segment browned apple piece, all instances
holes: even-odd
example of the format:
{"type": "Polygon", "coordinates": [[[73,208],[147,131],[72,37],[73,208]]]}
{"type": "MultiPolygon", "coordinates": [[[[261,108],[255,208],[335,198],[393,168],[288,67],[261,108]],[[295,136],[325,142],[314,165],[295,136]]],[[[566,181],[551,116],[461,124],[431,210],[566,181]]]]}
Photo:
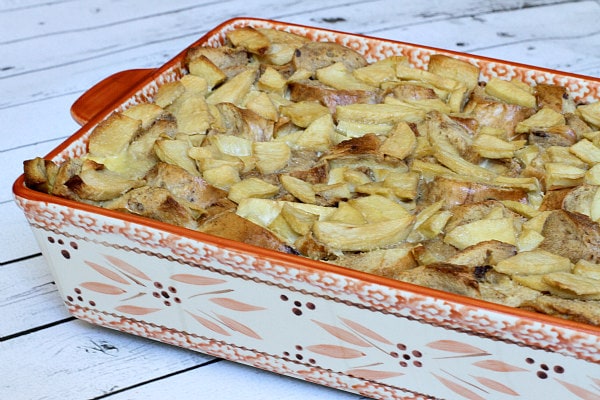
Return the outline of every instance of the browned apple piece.
{"type": "Polygon", "coordinates": [[[268,37],[256,29],[251,27],[243,27],[227,32],[226,37],[230,40],[234,47],[244,49],[251,53],[261,55],[266,53],[270,46],[270,41],[268,37]]]}
{"type": "Polygon", "coordinates": [[[488,183],[456,179],[450,177],[436,176],[430,183],[426,185],[426,197],[428,202],[434,202],[443,200],[447,207],[463,204],[477,203],[488,200],[511,200],[525,203],[527,200],[527,191],[519,188],[513,188],[503,187],[488,183]]]}
{"type": "Polygon", "coordinates": [[[88,147],[90,156],[101,157],[113,156],[119,154],[124,153],[131,142],[141,130],[142,124],[140,120],[129,117],[122,113],[112,113],[107,119],[103,121],[94,129],[90,135],[88,147]]]}
{"type": "Polygon", "coordinates": [[[318,69],[326,67],[337,62],[341,62],[350,70],[366,66],[367,62],[364,57],[357,52],[347,47],[331,42],[309,42],[296,50],[292,62],[297,70],[302,69],[315,72],[318,69]]]}
{"type": "Polygon", "coordinates": [[[289,82],[290,95],[290,99],[295,102],[304,101],[316,101],[329,108],[331,113],[335,113],[336,107],[342,105],[346,105],[358,103],[377,104],[380,100],[380,95],[378,91],[374,90],[338,90],[323,84],[319,81],[307,80],[289,82]]]}
{"type": "Polygon", "coordinates": [[[483,95],[476,90],[474,94],[465,106],[464,113],[470,115],[478,120],[480,126],[487,126],[505,131],[505,139],[512,139],[515,135],[515,129],[518,123],[531,116],[534,112],[533,108],[525,107],[520,105],[507,103],[496,100],[483,95]]]}
{"type": "Polygon", "coordinates": [[[274,125],[274,121],[269,120],[250,110],[242,108],[230,103],[221,103],[216,105],[216,108],[220,114],[220,126],[213,125],[213,129],[223,133],[238,136],[256,141],[268,141],[273,137],[274,125]]]}
{"type": "Polygon", "coordinates": [[[209,185],[203,178],[192,174],[183,168],[172,164],[159,162],[145,177],[148,186],[160,187],[168,189],[175,197],[185,199],[189,205],[193,205],[198,210],[203,210],[215,204],[220,200],[227,197],[227,192],[209,185]]]}
{"type": "Polygon", "coordinates": [[[229,78],[234,76],[247,69],[249,57],[248,52],[244,49],[225,46],[217,47],[210,47],[196,46],[189,49],[186,53],[184,64],[189,67],[189,64],[194,62],[197,59],[203,56],[209,60],[225,74],[229,78]]]}
{"type": "Polygon", "coordinates": [[[49,160],[46,160],[40,157],[37,157],[33,159],[24,161],[23,165],[24,167],[24,172],[25,184],[29,187],[37,191],[48,193],[52,192],[52,190],[59,167],[57,164],[49,160]]]}
{"type": "Polygon", "coordinates": [[[555,254],[568,258],[574,263],[582,259],[588,261],[600,263],[600,226],[585,215],[562,210],[554,210],[546,219],[541,233],[544,238],[539,247],[555,254]]]}
{"type": "Polygon", "coordinates": [[[144,186],[132,190],[120,197],[103,205],[108,209],[116,210],[149,218],[174,225],[191,229],[197,229],[198,227],[194,212],[179,202],[168,189],[157,187],[144,186]]]}
{"type": "Polygon", "coordinates": [[[279,66],[290,63],[291,64],[292,59],[296,50],[311,41],[305,37],[288,32],[271,29],[265,29],[259,28],[257,30],[268,38],[270,42],[269,47],[266,52],[262,54],[261,59],[268,63],[279,66]]]}
{"type": "Polygon", "coordinates": [[[203,222],[199,228],[200,231],[206,233],[216,236],[260,247],[274,250],[286,253],[295,253],[292,249],[268,230],[236,214],[234,210],[228,210],[214,216],[214,217],[203,222]]]}
{"type": "Polygon", "coordinates": [[[65,182],[66,186],[79,196],[80,199],[96,202],[111,200],[118,197],[132,189],[145,185],[145,181],[141,179],[132,179],[107,169],[102,165],[90,160],[85,160],[80,172],[65,182]]]}
{"type": "Polygon", "coordinates": [[[521,308],[559,317],[565,319],[598,326],[600,323],[600,302],[596,301],[558,298],[554,296],[544,295],[523,303],[521,308]]]}
{"type": "Polygon", "coordinates": [[[547,107],[553,110],[561,113],[565,111],[565,104],[569,99],[569,95],[566,87],[559,85],[545,84],[541,83],[536,85],[535,90],[535,95],[537,100],[537,104],[539,108],[547,107]]]}

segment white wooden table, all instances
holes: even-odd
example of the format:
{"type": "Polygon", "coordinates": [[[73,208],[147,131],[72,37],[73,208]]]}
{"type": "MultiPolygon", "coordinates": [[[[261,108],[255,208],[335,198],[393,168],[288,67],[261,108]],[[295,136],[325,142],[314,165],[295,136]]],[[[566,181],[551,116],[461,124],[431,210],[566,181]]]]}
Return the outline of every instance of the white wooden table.
{"type": "Polygon", "coordinates": [[[342,4],[335,0],[286,1],[256,0],[142,0],[0,0],[0,352],[0,399],[168,399],[172,398],[233,399],[351,399],[359,396],[322,387],[140,338],[93,326],[70,317],[63,306],[44,260],[24,218],[12,199],[11,184],[21,172],[23,160],[47,153],[78,128],[68,113],[71,104],[88,88],[110,74],[127,69],[159,66],[219,22],[238,16],[254,16],[360,33],[473,53],[600,77],[600,1],[498,0],[409,1],[405,0],[348,0],[342,4]]]}

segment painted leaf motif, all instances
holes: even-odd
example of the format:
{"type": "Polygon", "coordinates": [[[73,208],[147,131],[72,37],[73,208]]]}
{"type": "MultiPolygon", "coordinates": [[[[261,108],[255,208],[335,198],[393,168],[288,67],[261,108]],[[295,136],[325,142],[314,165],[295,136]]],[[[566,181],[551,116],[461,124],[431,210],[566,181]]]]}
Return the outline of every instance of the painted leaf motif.
{"type": "Polygon", "coordinates": [[[427,344],[427,348],[428,347],[439,350],[455,353],[465,354],[470,355],[488,355],[488,353],[478,348],[468,344],[456,341],[450,340],[440,340],[427,344]]]}
{"type": "Polygon", "coordinates": [[[124,306],[119,306],[114,309],[116,310],[123,313],[135,315],[144,315],[152,313],[161,310],[158,308],[149,308],[137,306],[127,305],[122,305],[124,306]]]}
{"type": "Polygon", "coordinates": [[[220,315],[216,316],[228,327],[233,330],[253,338],[263,340],[257,333],[247,326],[243,324],[228,317],[220,315]]]}
{"type": "Polygon", "coordinates": [[[230,336],[230,333],[228,332],[216,323],[200,316],[192,313],[188,312],[195,320],[208,329],[217,333],[222,334],[220,335],[230,336]]]}
{"type": "Polygon", "coordinates": [[[89,261],[84,261],[85,263],[86,264],[99,273],[107,278],[119,283],[128,285],[131,283],[130,282],[126,280],[115,272],[111,270],[93,262],[89,261]]]}
{"type": "Polygon", "coordinates": [[[207,285],[215,285],[227,282],[224,280],[206,277],[190,274],[175,274],[170,277],[172,280],[180,282],[189,284],[206,286],[207,285]]]}
{"type": "Polygon", "coordinates": [[[231,310],[238,311],[248,312],[249,311],[254,311],[265,310],[265,308],[263,307],[256,306],[238,301],[233,299],[227,298],[212,298],[209,300],[220,306],[231,310]]]}
{"type": "Polygon", "coordinates": [[[319,354],[334,358],[343,359],[350,359],[359,358],[365,356],[365,353],[354,349],[342,346],[322,344],[318,345],[307,346],[308,350],[313,352],[319,354]]]}
{"type": "Polygon", "coordinates": [[[497,381],[488,378],[482,377],[474,377],[478,382],[487,387],[496,391],[509,395],[515,396],[519,396],[519,393],[518,393],[509,387],[497,381]]]}
{"type": "Polygon", "coordinates": [[[138,298],[143,297],[147,295],[147,293],[142,292],[138,292],[138,293],[126,298],[121,299],[121,301],[130,301],[138,298]]]}
{"type": "Polygon", "coordinates": [[[494,371],[499,372],[508,372],[527,371],[526,369],[506,363],[501,361],[495,360],[484,360],[473,363],[473,365],[477,367],[494,371]]]}
{"type": "Polygon", "coordinates": [[[486,400],[476,393],[465,387],[457,383],[444,378],[435,374],[431,374],[445,386],[449,389],[458,394],[470,400],[486,400]]]}
{"type": "Polygon", "coordinates": [[[124,261],[119,258],[113,256],[107,255],[103,255],[109,262],[127,273],[142,279],[147,280],[151,279],[143,272],[139,269],[124,261]]]}
{"type": "Polygon", "coordinates": [[[322,328],[335,337],[341,340],[357,346],[366,347],[371,347],[370,343],[366,342],[356,335],[348,331],[338,327],[328,324],[314,320],[311,320],[322,328]]]}
{"type": "Polygon", "coordinates": [[[113,295],[119,295],[127,292],[126,291],[116,286],[99,282],[82,282],[81,286],[89,290],[99,293],[113,295]]]}
{"type": "Polygon", "coordinates": [[[557,381],[572,393],[581,399],[586,400],[600,400],[600,394],[592,392],[579,386],[557,379],[557,381]]]}
{"type": "Polygon", "coordinates": [[[359,333],[369,338],[382,343],[390,345],[393,343],[391,342],[377,333],[366,327],[358,323],[348,319],[340,318],[347,326],[359,333]]]}
{"type": "Polygon", "coordinates": [[[369,380],[381,380],[401,376],[405,374],[399,372],[385,371],[381,371],[365,369],[353,369],[347,371],[347,374],[369,380]]]}

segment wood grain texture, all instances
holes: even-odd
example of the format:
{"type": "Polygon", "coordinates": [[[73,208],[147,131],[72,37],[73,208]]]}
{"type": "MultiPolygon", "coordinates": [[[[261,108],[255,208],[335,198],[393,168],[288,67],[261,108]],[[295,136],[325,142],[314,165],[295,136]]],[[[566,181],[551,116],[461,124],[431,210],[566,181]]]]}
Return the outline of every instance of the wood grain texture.
{"type": "Polygon", "coordinates": [[[41,255],[39,255],[19,262],[6,265],[1,268],[0,281],[0,313],[3,317],[3,322],[0,326],[0,338],[24,332],[67,319],[69,315],[58,295],[53,279],[41,255]]]}
{"type": "Polygon", "coordinates": [[[96,398],[137,399],[193,398],[201,395],[203,399],[358,399],[358,396],[283,377],[148,340],[96,327],[69,317],[59,297],[39,248],[21,212],[13,201],[11,185],[22,169],[22,160],[47,153],[79,128],[69,114],[70,107],[84,91],[111,74],[128,69],[158,67],[221,21],[238,16],[253,16],[359,33],[455,50],[600,77],[600,1],[502,0],[484,1],[474,0],[440,1],[349,0],[342,2],[331,0],[224,0],[135,1],[131,0],[0,0],[0,150],[0,316],[0,399],[83,399],[96,398]]]}
{"type": "Polygon", "coordinates": [[[212,357],[106,329],[91,329],[90,324],[77,320],[72,320],[0,343],[2,355],[3,365],[0,369],[2,376],[10,376],[11,380],[4,380],[0,385],[0,393],[10,394],[11,399],[29,399],[46,398],[67,399],[76,398],[87,399],[131,387],[142,382],[150,382],[168,375],[185,372],[194,367],[199,367],[212,360],[212,357]],[[38,381],[32,381],[32,372],[38,381]]]}

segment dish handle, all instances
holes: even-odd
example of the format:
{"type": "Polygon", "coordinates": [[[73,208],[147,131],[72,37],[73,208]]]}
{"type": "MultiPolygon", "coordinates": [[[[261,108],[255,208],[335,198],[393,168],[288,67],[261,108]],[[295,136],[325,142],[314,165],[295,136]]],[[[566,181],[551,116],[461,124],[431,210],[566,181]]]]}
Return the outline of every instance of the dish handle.
{"type": "Polygon", "coordinates": [[[111,104],[116,100],[118,96],[132,88],[154,71],[154,69],[133,69],[118,72],[102,80],[93,86],[82,95],[72,104],[70,112],[73,119],[80,125],[84,125],[99,112],[104,109],[107,105],[111,104]]]}

